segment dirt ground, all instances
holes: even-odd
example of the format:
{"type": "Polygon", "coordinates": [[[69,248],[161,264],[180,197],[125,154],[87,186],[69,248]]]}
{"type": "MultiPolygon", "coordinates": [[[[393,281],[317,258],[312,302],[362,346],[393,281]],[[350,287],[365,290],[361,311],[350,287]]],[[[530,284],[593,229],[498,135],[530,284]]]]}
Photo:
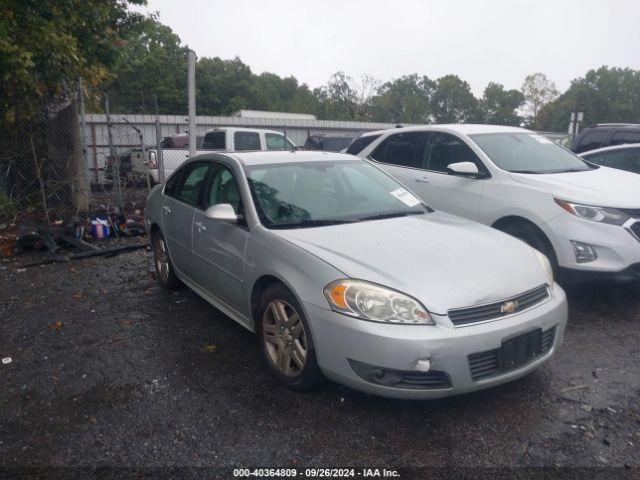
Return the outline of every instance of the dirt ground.
{"type": "Polygon", "coordinates": [[[381,467],[590,467],[617,474],[640,471],[640,285],[587,285],[569,290],[570,318],[564,343],[558,355],[541,368],[519,381],[485,391],[436,401],[407,402],[371,397],[331,383],[309,393],[294,393],[278,385],[263,368],[254,336],[185,288],[172,293],[161,290],[154,279],[150,251],[140,250],[108,259],[96,258],[19,270],[16,262],[0,263],[0,357],[11,357],[11,363],[0,365],[0,466],[5,468],[31,466],[208,467],[368,466],[381,467]]]}

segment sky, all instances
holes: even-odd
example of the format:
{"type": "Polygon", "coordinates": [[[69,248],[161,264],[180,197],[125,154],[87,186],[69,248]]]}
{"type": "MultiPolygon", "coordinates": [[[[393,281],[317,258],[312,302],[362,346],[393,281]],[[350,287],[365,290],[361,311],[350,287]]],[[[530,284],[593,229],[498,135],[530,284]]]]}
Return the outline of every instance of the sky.
{"type": "Polygon", "coordinates": [[[291,75],[313,88],[325,84],[333,72],[343,71],[356,80],[367,74],[383,82],[408,74],[417,73],[435,79],[447,74],[455,74],[470,83],[474,93],[479,96],[490,81],[498,82],[509,88],[520,88],[526,75],[536,72],[544,72],[562,92],[572,80],[599,66],[640,68],[640,0],[271,0],[149,0],[143,11],[159,13],[161,22],[169,26],[200,57],[240,58],[256,73],[267,71],[283,76],[291,75]]]}

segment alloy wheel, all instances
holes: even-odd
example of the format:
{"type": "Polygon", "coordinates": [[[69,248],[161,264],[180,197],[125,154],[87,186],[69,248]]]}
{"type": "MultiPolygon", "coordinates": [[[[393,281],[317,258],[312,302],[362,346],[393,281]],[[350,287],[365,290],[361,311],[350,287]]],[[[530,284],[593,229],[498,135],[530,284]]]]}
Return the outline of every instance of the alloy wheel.
{"type": "Polygon", "coordinates": [[[296,376],[304,369],[307,359],[307,339],[304,326],[298,313],[290,304],[282,300],[277,299],[271,301],[265,310],[262,324],[264,344],[268,358],[283,375],[290,377],[296,376]]]}
{"type": "Polygon", "coordinates": [[[169,257],[166,246],[165,241],[161,238],[156,239],[156,267],[158,274],[166,281],[169,277],[169,257]]]}

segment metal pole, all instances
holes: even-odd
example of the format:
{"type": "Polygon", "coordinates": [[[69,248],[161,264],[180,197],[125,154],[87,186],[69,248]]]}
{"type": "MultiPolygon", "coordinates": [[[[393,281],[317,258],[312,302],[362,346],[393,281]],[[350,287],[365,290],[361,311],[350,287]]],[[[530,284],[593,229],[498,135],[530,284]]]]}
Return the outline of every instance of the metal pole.
{"type": "Polygon", "coordinates": [[[196,153],[196,103],[195,80],[195,69],[196,57],[195,52],[189,50],[188,55],[188,102],[189,136],[189,158],[193,157],[196,153]]]}
{"type": "Polygon", "coordinates": [[[165,182],[165,175],[163,158],[162,143],[162,138],[160,122],[159,117],[159,109],[157,99],[157,95],[154,98],[155,103],[156,117],[155,121],[156,137],[156,141],[157,145],[156,152],[157,157],[156,159],[158,171],[158,177],[159,183],[164,184],[165,182]]]}
{"type": "Polygon", "coordinates": [[[82,77],[79,77],[79,92],[80,114],[81,137],[83,168],[85,178],[85,187],[88,198],[90,198],[91,192],[91,177],[89,163],[87,154],[88,150],[87,144],[86,129],[85,104],[84,103],[84,93],[82,77]]]}
{"type": "Polygon", "coordinates": [[[119,157],[117,157],[113,143],[112,127],[109,106],[109,98],[107,93],[105,93],[105,109],[107,124],[109,150],[109,154],[112,164],[114,177],[113,179],[116,192],[116,201],[117,205],[121,210],[123,203],[120,179],[119,157]]]}

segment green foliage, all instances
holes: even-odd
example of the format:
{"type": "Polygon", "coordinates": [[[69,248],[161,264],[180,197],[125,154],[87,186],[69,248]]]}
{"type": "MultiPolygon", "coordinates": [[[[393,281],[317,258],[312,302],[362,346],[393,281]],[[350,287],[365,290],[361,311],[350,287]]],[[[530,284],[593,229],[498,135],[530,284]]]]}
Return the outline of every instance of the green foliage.
{"type": "Polygon", "coordinates": [[[112,79],[104,87],[108,93],[112,111],[119,112],[149,113],[154,111],[154,102],[156,96],[165,113],[180,114],[184,113],[187,97],[186,79],[187,71],[187,47],[182,45],[178,36],[168,27],[160,23],[154,15],[145,18],[130,29],[121,49],[120,54],[111,72],[112,79]]]}
{"type": "Polygon", "coordinates": [[[547,78],[544,74],[539,72],[528,75],[525,79],[522,86],[522,90],[525,100],[524,110],[525,112],[525,123],[529,126],[535,126],[538,115],[541,109],[547,104],[552,101],[559,95],[554,83],[547,78]]]}
{"type": "Polygon", "coordinates": [[[21,119],[30,119],[38,114],[50,99],[75,83],[81,75],[88,84],[97,85],[108,77],[109,70],[116,61],[123,39],[129,29],[140,20],[141,16],[127,10],[128,4],[144,4],[146,0],[3,0],[0,4],[0,122],[10,125],[21,119]]]}
{"type": "Polygon", "coordinates": [[[521,116],[517,113],[524,103],[525,99],[524,94],[517,90],[505,90],[503,85],[491,82],[486,88],[480,104],[483,123],[503,125],[520,126],[523,120],[521,116]]]}
{"type": "Polygon", "coordinates": [[[583,126],[599,123],[610,122],[619,122],[640,123],[640,71],[633,70],[628,68],[609,68],[604,66],[596,70],[591,70],[583,77],[573,80],[569,89],[552,102],[543,107],[536,118],[536,128],[543,130],[556,131],[565,131],[569,122],[570,114],[575,111],[585,112],[583,126]]]}
{"type": "Polygon", "coordinates": [[[437,83],[425,76],[421,77],[416,74],[411,74],[383,84],[372,100],[373,117],[374,121],[401,123],[428,123],[432,114],[431,105],[437,83]]]}
{"type": "Polygon", "coordinates": [[[479,108],[478,101],[474,96],[471,91],[470,85],[455,75],[447,75],[437,80],[435,91],[432,98],[432,106],[433,116],[436,123],[461,123],[477,121],[479,114],[479,108]]]}

